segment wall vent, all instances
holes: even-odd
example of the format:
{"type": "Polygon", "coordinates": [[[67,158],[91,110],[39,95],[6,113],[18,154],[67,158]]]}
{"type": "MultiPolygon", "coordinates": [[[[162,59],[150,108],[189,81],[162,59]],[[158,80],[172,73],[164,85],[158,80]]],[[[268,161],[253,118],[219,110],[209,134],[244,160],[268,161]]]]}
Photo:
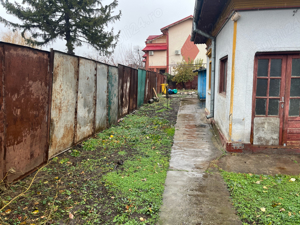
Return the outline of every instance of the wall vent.
{"type": "Polygon", "coordinates": [[[152,56],[154,55],[154,51],[149,51],[149,55],[152,56]]]}
{"type": "Polygon", "coordinates": [[[179,50],[175,50],[175,55],[180,55],[181,53],[181,51],[179,50]]]}

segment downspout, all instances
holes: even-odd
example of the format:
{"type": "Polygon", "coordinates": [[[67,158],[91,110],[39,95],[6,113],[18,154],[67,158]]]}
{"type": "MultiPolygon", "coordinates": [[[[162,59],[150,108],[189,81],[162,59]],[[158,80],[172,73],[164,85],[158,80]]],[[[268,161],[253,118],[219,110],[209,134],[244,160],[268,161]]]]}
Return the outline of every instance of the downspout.
{"type": "Polygon", "coordinates": [[[210,113],[207,117],[207,119],[213,118],[214,116],[214,104],[215,86],[215,73],[216,55],[216,41],[215,37],[212,36],[196,28],[196,24],[194,21],[193,27],[193,31],[195,34],[195,32],[199,34],[212,40],[212,55],[211,76],[211,96],[210,109],[210,113]]]}

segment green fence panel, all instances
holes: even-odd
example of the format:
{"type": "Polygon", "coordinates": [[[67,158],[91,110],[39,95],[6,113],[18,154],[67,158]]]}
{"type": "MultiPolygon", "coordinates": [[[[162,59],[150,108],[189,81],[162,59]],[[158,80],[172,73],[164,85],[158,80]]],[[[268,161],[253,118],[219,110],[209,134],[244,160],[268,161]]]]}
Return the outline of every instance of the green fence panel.
{"type": "Polygon", "coordinates": [[[138,72],[138,102],[137,100],[138,104],[138,107],[141,107],[142,106],[144,102],[145,88],[146,72],[147,71],[143,70],[139,69],[138,72]]]}

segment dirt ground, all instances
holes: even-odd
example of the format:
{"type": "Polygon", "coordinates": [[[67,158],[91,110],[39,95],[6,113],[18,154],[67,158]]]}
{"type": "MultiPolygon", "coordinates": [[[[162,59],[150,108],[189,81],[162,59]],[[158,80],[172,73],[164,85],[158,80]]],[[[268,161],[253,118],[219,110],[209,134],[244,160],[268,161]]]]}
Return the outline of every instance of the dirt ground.
{"type": "MultiPolygon", "coordinates": [[[[37,174],[33,183],[25,194],[14,201],[6,208],[4,212],[0,212],[0,224],[92,224],[88,221],[100,214],[101,218],[96,224],[115,224],[113,221],[114,217],[120,213],[119,205],[123,204],[123,199],[118,200],[115,195],[106,183],[101,179],[104,175],[116,169],[122,174],[123,168],[123,162],[130,160],[143,153],[138,152],[130,143],[131,137],[128,137],[127,144],[119,148],[109,147],[97,147],[97,150],[91,151],[84,149],[84,144],[79,144],[68,151],[61,154],[37,174]],[[77,212],[74,219],[70,221],[68,211],[77,212]],[[125,156],[118,153],[126,152],[125,156]]],[[[159,116],[159,118],[169,121],[169,126],[175,126],[180,100],[188,95],[182,95],[169,100],[168,105],[170,108],[166,109],[165,101],[143,106],[143,110],[138,110],[133,114],[151,117],[159,116]]],[[[5,186],[0,181],[0,208],[22,192],[30,185],[31,181],[36,173],[34,173],[15,183],[5,186]]],[[[152,217],[149,215],[134,215],[131,216],[142,217],[146,219],[152,217]]],[[[168,152],[171,150],[162,148],[160,152],[168,152]]]]}
{"type": "Polygon", "coordinates": [[[300,175],[300,154],[290,154],[292,153],[285,154],[273,152],[271,149],[266,149],[266,153],[259,153],[255,154],[247,153],[233,153],[225,152],[221,144],[221,141],[213,128],[209,130],[213,133],[212,140],[215,147],[219,149],[224,154],[211,163],[216,165],[220,168],[224,170],[229,172],[258,174],[271,175],[281,174],[286,175],[300,175]]]}
{"type": "Polygon", "coordinates": [[[224,170],[231,172],[242,173],[250,173],[257,174],[274,175],[278,174],[293,175],[300,175],[300,155],[288,155],[266,154],[239,154],[233,153],[235,154],[228,154],[220,159],[218,161],[217,165],[224,170]]]}

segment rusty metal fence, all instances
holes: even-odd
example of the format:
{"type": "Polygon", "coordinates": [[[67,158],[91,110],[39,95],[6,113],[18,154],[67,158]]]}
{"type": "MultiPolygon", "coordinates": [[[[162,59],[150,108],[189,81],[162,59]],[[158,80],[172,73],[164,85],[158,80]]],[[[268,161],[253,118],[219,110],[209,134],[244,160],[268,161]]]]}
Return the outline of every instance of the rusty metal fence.
{"type": "Polygon", "coordinates": [[[165,79],[163,75],[148,71],[136,69],[121,65],[117,67],[81,57],[70,55],[57,51],[48,52],[21,46],[0,42],[0,118],[3,122],[0,126],[0,181],[7,174],[6,181],[10,182],[23,177],[43,164],[49,159],[110,126],[117,123],[118,119],[132,112],[154,96],[153,87],[159,94],[161,82],[165,79]],[[10,169],[14,169],[15,173],[8,173],[10,169]]]}
{"type": "Polygon", "coordinates": [[[65,150],[95,134],[107,128],[111,125],[117,123],[117,117],[118,107],[117,103],[118,81],[117,72],[115,67],[91,60],[80,57],[68,55],[54,50],[53,86],[52,91],[52,97],[50,135],[49,158],[65,150]]]}
{"type": "Polygon", "coordinates": [[[48,133],[49,111],[50,90],[51,86],[50,65],[50,53],[39,50],[0,42],[0,63],[1,89],[0,100],[1,106],[0,117],[2,121],[0,127],[0,180],[7,174],[7,182],[10,182],[25,175],[47,161],[48,149],[48,133]],[[13,169],[15,173],[9,173],[13,169]]]}

